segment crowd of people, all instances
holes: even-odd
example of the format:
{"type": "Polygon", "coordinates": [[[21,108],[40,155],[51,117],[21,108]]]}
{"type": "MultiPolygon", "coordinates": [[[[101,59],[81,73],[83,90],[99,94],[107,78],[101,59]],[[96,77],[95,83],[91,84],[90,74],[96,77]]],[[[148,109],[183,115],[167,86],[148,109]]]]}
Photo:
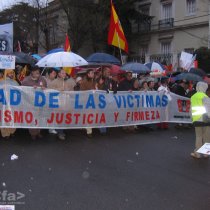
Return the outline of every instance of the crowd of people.
{"type": "MultiPolygon", "coordinates": [[[[70,77],[64,69],[57,70],[53,68],[47,69],[43,75],[37,65],[30,70],[29,75],[25,77],[22,81],[19,81],[15,71],[10,69],[5,70],[0,72],[0,83],[16,85],[28,86],[36,88],[40,88],[44,89],[48,88],[60,91],[74,91],[97,90],[105,90],[108,94],[111,90],[114,94],[120,91],[164,91],[167,96],[170,97],[170,91],[181,96],[190,97],[196,93],[196,83],[183,80],[174,82],[170,77],[161,76],[155,78],[150,76],[150,74],[141,74],[134,77],[131,71],[127,71],[122,75],[111,73],[110,67],[103,67],[102,69],[98,70],[92,68],[86,69],[85,73],[75,75],[75,77],[70,77]]],[[[128,133],[138,132],[143,130],[146,131],[151,131],[155,129],[168,129],[168,123],[160,123],[156,124],[152,124],[141,126],[127,126],[123,127],[123,130],[128,133]]],[[[48,133],[57,135],[60,140],[66,140],[65,130],[61,129],[50,129],[48,133]]],[[[1,128],[1,134],[3,138],[8,138],[14,134],[16,130],[15,128],[1,128]]],[[[28,129],[32,139],[42,138],[41,131],[40,129],[28,129]]],[[[88,138],[91,138],[93,133],[92,128],[87,128],[86,130],[88,138]]],[[[177,124],[175,128],[188,128],[192,125],[177,124]]],[[[107,128],[99,128],[101,135],[105,135],[107,131],[107,128]]]]}

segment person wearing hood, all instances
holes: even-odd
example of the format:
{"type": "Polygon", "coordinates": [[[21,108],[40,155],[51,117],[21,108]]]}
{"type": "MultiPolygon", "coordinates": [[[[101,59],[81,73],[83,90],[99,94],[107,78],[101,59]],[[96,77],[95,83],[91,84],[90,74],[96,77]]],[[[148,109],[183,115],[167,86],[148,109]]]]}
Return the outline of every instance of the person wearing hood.
{"type": "MultiPolygon", "coordinates": [[[[15,74],[14,70],[10,69],[5,69],[4,73],[3,78],[4,79],[0,80],[0,85],[11,85],[16,86],[20,85],[16,82],[15,78],[15,74]]],[[[14,134],[16,130],[16,128],[2,128],[0,129],[2,137],[5,139],[9,139],[10,137],[10,136],[14,135],[14,134]]]]}
{"type": "Polygon", "coordinates": [[[210,129],[210,99],[206,94],[206,92],[208,88],[208,84],[204,82],[198,82],[196,86],[196,91],[197,91],[191,98],[191,105],[192,121],[195,128],[195,134],[196,138],[195,143],[195,148],[194,152],[190,153],[193,158],[197,158],[208,157],[208,155],[202,155],[196,152],[205,143],[209,142],[210,137],[209,133],[210,129]]]}

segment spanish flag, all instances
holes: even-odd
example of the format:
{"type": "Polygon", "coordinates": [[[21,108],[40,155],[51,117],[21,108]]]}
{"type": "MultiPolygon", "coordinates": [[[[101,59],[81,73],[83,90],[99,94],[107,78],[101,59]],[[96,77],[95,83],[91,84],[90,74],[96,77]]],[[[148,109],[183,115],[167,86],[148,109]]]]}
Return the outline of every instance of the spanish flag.
{"type": "Polygon", "coordinates": [[[64,47],[64,51],[66,52],[70,52],[71,50],[70,42],[67,34],[66,35],[64,47]]]}
{"type": "MultiPolygon", "coordinates": [[[[64,46],[64,51],[66,52],[70,52],[71,50],[70,42],[67,33],[66,36],[64,46]]],[[[74,72],[72,67],[64,67],[63,69],[65,70],[68,75],[73,76],[74,72]]]]}
{"type": "Polygon", "coordinates": [[[128,53],[128,44],[123,31],[122,27],[120,23],[120,21],[116,12],[113,4],[111,0],[111,13],[109,29],[108,38],[108,44],[111,45],[115,46],[122,49],[123,50],[128,53]]]}
{"type": "Polygon", "coordinates": [[[23,69],[21,71],[17,77],[20,82],[22,82],[26,76],[28,71],[27,65],[25,65],[23,69]]]}

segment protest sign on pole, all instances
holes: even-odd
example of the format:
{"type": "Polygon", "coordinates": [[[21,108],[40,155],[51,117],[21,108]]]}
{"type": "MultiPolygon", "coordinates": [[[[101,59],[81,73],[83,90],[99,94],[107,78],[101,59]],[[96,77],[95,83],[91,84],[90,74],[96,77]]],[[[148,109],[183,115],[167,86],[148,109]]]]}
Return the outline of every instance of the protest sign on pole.
{"type": "Polygon", "coordinates": [[[0,69],[15,69],[15,56],[7,55],[0,55],[0,69]]]}
{"type": "Polygon", "coordinates": [[[190,70],[190,68],[194,67],[194,62],[196,58],[196,55],[192,56],[194,55],[189,53],[183,52],[182,51],[180,58],[180,67],[188,71],[190,70]]]}
{"type": "Polygon", "coordinates": [[[13,23],[9,23],[9,24],[0,25],[0,51],[7,52],[13,52],[13,23]]]}

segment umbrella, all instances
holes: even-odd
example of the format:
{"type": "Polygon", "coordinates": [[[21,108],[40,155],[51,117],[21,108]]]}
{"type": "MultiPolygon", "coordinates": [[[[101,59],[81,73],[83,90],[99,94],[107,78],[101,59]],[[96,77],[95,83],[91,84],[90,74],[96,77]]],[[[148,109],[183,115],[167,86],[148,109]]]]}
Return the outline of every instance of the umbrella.
{"type": "Polygon", "coordinates": [[[15,52],[14,51],[13,56],[14,54],[17,60],[16,64],[17,63],[26,64],[29,64],[33,66],[35,65],[35,62],[31,56],[25,53],[21,52],[15,52]]]}
{"type": "Polygon", "coordinates": [[[137,74],[142,73],[148,73],[152,71],[145,65],[140,63],[131,62],[129,63],[124,64],[121,68],[123,70],[128,70],[133,72],[134,73],[139,73],[137,74]]]}
{"type": "Polygon", "coordinates": [[[64,49],[62,48],[56,48],[54,49],[53,49],[47,52],[47,54],[49,54],[59,52],[64,52],[64,49]]]}
{"type": "Polygon", "coordinates": [[[117,65],[121,65],[121,64],[120,60],[113,56],[109,54],[105,53],[93,53],[95,54],[91,54],[86,60],[90,63],[108,63],[117,65]]]}
{"type": "Polygon", "coordinates": [[[191,68],[189,72],[197,75],[201,77],[205,77],[206,75],[206,74],[202,69],[196,68],[191,68]]]}
{"type": "Polygon", "coordinates": [[[175,80],[180,80],[195,81],[203,81],[201,77],[195,74],[191,73],[182,73],[178,75],[175,77],[175,80]]]}
{"type": "Polygon", "coordinates": [[[166,70],[166,67],[163,65],[157,62],[148,62],[150,63],[145,63],[146,66],[152,71],[157,71],[162,72],[166,70]]]}
{"type": "Polygon", "coordinates": [[[72,52],[56,52],[58,53],[54,53],[47,55],[40,60],[39,61],[36,65],[37,65],[40,67],[74,67],[86,65],[88,64],[86,60],[85,60],[80,56],[72,52]]]}
{"type": "Polygon", "coordinates": [[[25,53],[21,52],[7,53],[9,52],[0,52],[1,55],[10,55],[15,56],[15,62],[19,64],[31,64],[29,65],[34,66],[35,64],[35,62],[31,56],[25,53]]]}
{"type": "Polygon", "coordinates": [[[36,54],[32,54],[31,56],[37,61],[39,61],[42,57],[40,55],[36,54]]]}

